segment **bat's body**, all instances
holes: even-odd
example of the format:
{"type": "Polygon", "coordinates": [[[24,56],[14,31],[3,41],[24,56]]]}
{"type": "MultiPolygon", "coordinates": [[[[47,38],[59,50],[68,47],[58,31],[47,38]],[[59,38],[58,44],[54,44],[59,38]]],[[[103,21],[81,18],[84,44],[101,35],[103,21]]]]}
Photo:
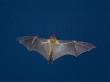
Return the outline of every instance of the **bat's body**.
{"type": "Polygon", "coordinates": [[[49,38],[47,44],[49,45],[49,49],[48,53],[49,59],[49,63],[52,63],[53,62],[53,58],[54,48],[56,45],[60,44],[58,40],[54,37],[50,37],[50,40],[49,38]]]}
{"type": "Polygon", "coordinates": [[[91,44],[86,42],[76,41],[69,41],[61,40],[57,40],[55,36],[51,36],[49,39],[45,39],[39,38],[36,36],[24,36],[26,37],[22,37],[18,39],[20,43],[24,45],[28,50],[32,51],[36,51],[38,52],[47,59],[49,63],[51,63],[58,58],[65,55],[70,55],[68,54],[75,56],[77,56],[81,54],[94,48],[95,48],[95,46],[91,44]]]}

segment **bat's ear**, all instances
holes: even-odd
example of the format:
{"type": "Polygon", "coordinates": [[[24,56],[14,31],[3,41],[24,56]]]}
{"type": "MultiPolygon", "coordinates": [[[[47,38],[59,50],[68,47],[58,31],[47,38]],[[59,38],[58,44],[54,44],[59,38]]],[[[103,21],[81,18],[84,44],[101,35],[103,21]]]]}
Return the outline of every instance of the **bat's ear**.
{"type": "Polygon", "coordinates": [[[51,35],[55,37],[57,35],[53,34],[51,35]]]}
{"type": "Polygon", "coordinates": [[[55,34],[53,34],[49,37],[52,38],[56,38],[55,34]]]}

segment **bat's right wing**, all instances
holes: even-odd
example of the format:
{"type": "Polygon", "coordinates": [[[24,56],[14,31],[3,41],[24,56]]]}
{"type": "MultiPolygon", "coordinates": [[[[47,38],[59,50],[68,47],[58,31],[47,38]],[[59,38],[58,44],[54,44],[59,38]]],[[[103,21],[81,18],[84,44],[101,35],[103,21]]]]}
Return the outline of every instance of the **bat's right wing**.
{"type": "Polygon", "coordinates": [[[96,47],[92,44],[87,42],[77,41],[70,41],[72,42],[66,41],[59,41],[60,43],[59,44],[55,46],[53,57],[53,60],[59,59],[58,58],[63,56],[66,55],[72,55],[76,57],[85,52],[89,51],[94,48],[96,47]]]}
{"type": "Polygon", "coordinates": [[[20,44],[24,45],[29,51],[34,51],[38,52],[44,57],[48,60],[48,49],[49,47],[47,43],[47,39],[43,39],[39,38],[36,36],[26,36],[22,37],[16,39],[18,40],[20,44]]]}

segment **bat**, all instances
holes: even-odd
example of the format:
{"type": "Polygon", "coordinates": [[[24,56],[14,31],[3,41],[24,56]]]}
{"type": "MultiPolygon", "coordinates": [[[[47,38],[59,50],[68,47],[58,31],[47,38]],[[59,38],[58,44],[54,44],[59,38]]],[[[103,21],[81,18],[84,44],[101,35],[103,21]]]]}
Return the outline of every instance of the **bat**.
{"type": "Polygon", "coordinates": [[[59,58],[66,55],[72,55],[76,57],[83,53],[84,53],[93,49],[94,48],[96,47],[92,44],[87,42],[85,42],[73,40],[72,41],[68,40],[56,40],[58,39],[54,36],[56,35],[52,35],[52,37],[51,35],[49,39],[47,39],[41,38],[37,36],[25,36],[17,38],[17,40],[18,40],[20,44],[24,45],[24,47],[26,47],[29,51],[33,51],[37,52],[43,56],[49,63],[54,63],[52,62],[59,58]]]}

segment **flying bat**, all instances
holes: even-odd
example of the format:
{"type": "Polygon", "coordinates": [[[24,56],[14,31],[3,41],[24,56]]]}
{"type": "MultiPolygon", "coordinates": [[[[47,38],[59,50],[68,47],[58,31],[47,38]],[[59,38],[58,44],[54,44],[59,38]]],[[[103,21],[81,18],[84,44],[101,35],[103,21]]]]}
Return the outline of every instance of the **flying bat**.
{"type": "Polygon", "coordinates": [[[43,56],[49,63],[51,63],[57,59],[65,55],[72,55],[76,57],[85,52],[92,50],[92,49],[96,47],[92,44],[87,42],[72,40],[73,41],[67,40],[56,40],[58,39],[54,36],[56,35],[52,35],[52,37],[51,35],[49,39],[47,39],[41,38],[37,36],[26,36],[20,37],[16,40],[18,40],[20,44],[24,45],[29,51],[33,51],[37,52],[43,56]]]}

